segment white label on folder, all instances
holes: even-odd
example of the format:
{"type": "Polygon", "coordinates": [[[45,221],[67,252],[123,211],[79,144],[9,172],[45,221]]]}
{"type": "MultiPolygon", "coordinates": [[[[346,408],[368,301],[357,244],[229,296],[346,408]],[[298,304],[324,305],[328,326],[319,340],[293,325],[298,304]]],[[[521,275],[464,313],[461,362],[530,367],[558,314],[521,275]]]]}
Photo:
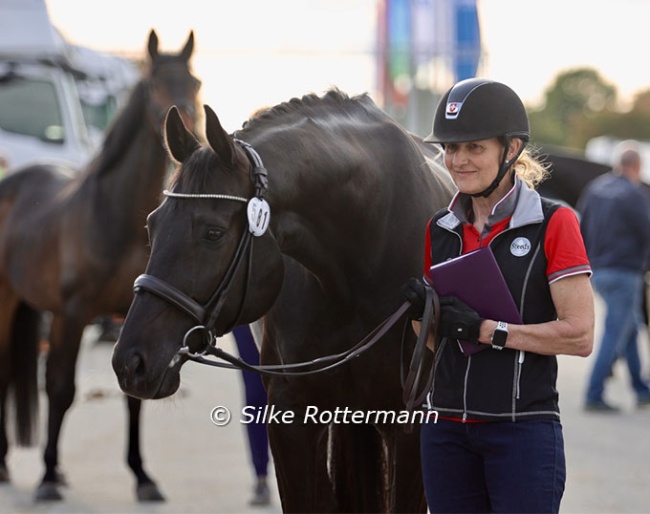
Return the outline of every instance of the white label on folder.
{"type": "Polygon", "coordinates": [[[531,243],[527,238],[523,237],[518,237],[511,243],[510,250],[512,255],[519,257],[525,256],[530,252],[531,248],[531,243]]]}

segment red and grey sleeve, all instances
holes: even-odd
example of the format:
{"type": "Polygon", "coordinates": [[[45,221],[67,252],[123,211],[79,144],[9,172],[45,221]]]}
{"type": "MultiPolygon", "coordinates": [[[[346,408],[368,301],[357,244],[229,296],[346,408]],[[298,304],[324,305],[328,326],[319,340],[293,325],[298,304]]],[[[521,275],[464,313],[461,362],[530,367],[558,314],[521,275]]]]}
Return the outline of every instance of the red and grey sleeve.
{"type": "Polygon", "coordinates": [[[578,219],[573,210],[567,207],[560,207],[553,214],[548,223],[544,244],[544,248],[548,262],[547,273],[549,284],[566,277],[581,274],[586,274],[590,276],[592,272],[580,230],[578,219]]]}

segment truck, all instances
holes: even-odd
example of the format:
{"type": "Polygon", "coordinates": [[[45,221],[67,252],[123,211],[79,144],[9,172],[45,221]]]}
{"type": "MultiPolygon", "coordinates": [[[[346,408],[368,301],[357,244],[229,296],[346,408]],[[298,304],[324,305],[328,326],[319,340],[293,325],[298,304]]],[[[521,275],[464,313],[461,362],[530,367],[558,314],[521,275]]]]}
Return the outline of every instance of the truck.
{"type": "Polygon", "coordinates": [[[68,42],[52,24],[44,0],[2,0],[0,7],[0,166],[8,173],[21,166],[44,160],[61,162],[74,169],[79,169],[87,163],[101,143],[104,129],[140,76],[137,64],[131,60],[98,52],[68,42]]]}

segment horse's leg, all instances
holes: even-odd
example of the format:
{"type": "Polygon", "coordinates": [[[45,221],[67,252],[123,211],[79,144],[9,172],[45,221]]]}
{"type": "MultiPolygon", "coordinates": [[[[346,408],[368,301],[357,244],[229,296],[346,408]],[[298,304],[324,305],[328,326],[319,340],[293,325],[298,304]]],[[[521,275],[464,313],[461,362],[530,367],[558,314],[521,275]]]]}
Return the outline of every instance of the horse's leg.
{"type": "Polygon", "coordinates": [[[46,367],[46,390],[48,398],[47,442],[44,454],[45,473],[42,480],[35,493],[35,500],[61,500],[62,496],[59,490],[59,486],[64,484],[64,479],[58,468],[58,445],[62,423],[65,415],[73,401],[76,387],[75,382],[76,363],[83,331],[85,325],[69,316],[54,315],[52,321],[49,350],[46,367]]]}
{"type": "MultiPolygon", "coordinates": [[[[295,422],[291,424],[272,423],[268,425],[269,441],[272,452],[283,512],[342,512],[337,506],[332,485],[327,472],[327,427],[318,425],[295,422]]],[[[296,414],[295,419],[301,419],[298,409],[288,409],[296,414]]],[[[270,399],[270,405],[276,405],[276,409],[281,408],[270,399]]]]}
{"type": "Polygon", "coordinates": [[[387,512],[389,508],[386,492],[388,488],[386,454],[382,437],[374,425],[366,424],[338,424],[332,426],[331,435],[331,472],[339,507],[342,512],[387,512]]]}
{"type": "Polygon", "coordinates": [[[127,462],[136,477],[137,482],[136,487],[136,494],[138,501],[166,501],[153,480],[147,474],[144,469],[140,449],[140,430],[141,400],[127,395],[125,395],[128,412],[128,445],[127,462]]]}
{"type": "Polygon", "coordinates": [[[422,481],[419,442],[419,426],[414,424],[412,433],[405,433],[403,425],[398,424],[387,427],[383,431],[386,442],[388,468],[389,492],[389,508],[391,512],[405,513],[427,512],[426,500],[422,481]]]}

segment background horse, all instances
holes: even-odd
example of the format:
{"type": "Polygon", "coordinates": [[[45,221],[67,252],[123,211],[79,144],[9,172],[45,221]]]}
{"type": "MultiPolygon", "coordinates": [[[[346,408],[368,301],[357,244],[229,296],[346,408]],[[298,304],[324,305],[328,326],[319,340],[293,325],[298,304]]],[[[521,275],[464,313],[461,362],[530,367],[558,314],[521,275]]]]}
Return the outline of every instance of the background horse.
{"type": "Polygon", "coordinates": [[[549,198],[562,201],[575,208],[579,197],[583,190],[589,182],[604,173],[611,170],[611,166],[587,160],[583,155],[558,148],[550,147],[540,149],[540,156],[549,166],[551,173],[549,178],[540,184],[538,189],[541,195],[549,198]]]}
{"type": "MultiPolygon", "coordinates": [[[[202,342],[197,322],[222,335],[236,325],[253,321],[265,313],[261,362],[271,365],[299,362],[345,351],[363,338],[402,303],[401,286],[409,277],[422,275],[425,224],[434,212],[449,202],[454,188],[435,148],[408,133],[364,95],[352,98],[334,89],[321,98],[311,94],[274,107],[248,121],[234,139],[223,130],[216,115],[206,106],[208,146],[201,146],[172,109],[166,123],[167,144],[174,158],[182,163],[174,180],[173,193],[148,217],[151,251],[145,286],[139,286],[114,352],[113,365],[123,391],[141,398],[161,398],[173,394],[180,384],[180,368],[188,356],[179,350],[182,341],[195,350],[202,342]],[[254,196],[264,196],[271,208],[270,228],[246,247],[248,225],[245,203],[254,196]],[[268,171],[268,194],[264,194],[266,180],[262,163],[268,171]]],[[[269,422],[268,427],[283,509],[296,512],[426,511],[420,472],[418,430],[407,435],[404,425],[392,423],[302,423],[307,407],[334,413],[334,409],[404,411],[400,370],[402,326],[394,326],[377,345],[339,368],[313,375],[265,377],[269,403],[276,410],[296,414],[293,423],[269,422]]],[[[264,216],[260,197],[249,202],[256,227],[258,215],[264,216]]],[[[407,353],[412,350],[414,338],[409,328],[407,353]]]]}
{"type": "MultiPolygon", "coordinates": [[[[1,411],[0,448],[0,480],[9,481],[5,458],[8,449],[5,408],[8,390],[15,393],[18,444],[31,444],[36,420],[38,318],[41,311],[51,311],[52,319],[46,369],[46,388],[48,399],[47,444],[44,453],[45,473],[36,493],[36,499],[59,499],[58,443],[63,419],[74,398],[76,362],[84,327],[99,314],[126,313],[131,302],[133,279],[145,269],[148,256],[147,239],[144,227],[147,213],[158,205],[163,184],[170,165],[163,141],[163,117],[172,103],[179,106],[186,123],[193,125],[200,82],[190,73],[189,60],[193,52],[194,36],[190,34],[179,54],[159,53],[157,35],[151,30],[148,43],[148,71],[134,88],[128,103],[114,121],[106,136],[102,149],[82,173],[77,174],[52,164],[33,165],[16,172],[0,183],[0,374],[1,411]]],[[[129,424],[128,463],[136,476],[138,499],[163,499],[156,486],[143,469],[139,445],[139,424],[140,400],[128,398],[129,424]]]]}

